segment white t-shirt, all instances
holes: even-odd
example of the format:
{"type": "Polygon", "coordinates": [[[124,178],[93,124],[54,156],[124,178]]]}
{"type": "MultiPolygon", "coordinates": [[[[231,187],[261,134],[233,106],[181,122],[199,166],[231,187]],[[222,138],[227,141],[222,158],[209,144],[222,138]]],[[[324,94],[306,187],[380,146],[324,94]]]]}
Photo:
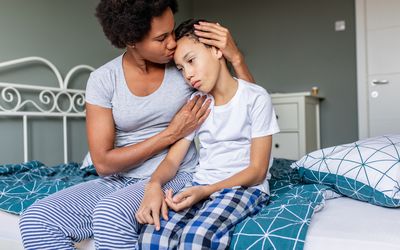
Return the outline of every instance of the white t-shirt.
{"type": "MultiPolygon", "coordinates": [[[[214,106],[214,100],[211,95],[207,95],[212,101],[210,114],[206,120],[198,130],[185,138],[192,141],[195,136],[199,136],[200,148],[200,158],[194,174],[193,181],[201,184],[212,184],[223,180],[248,167],[250,162],[250,149],[252,137],[254,138],[271,135],[279,132],[279,129],[272,103],[269,95],[266,90],[258,85],[239,79],[237,91],[232,99],[226,104],[218,106],[214,106]]],[[[267,177],[263,183],[255,187],[268,194],[269,194],[269,187],[267,177]]],[[[200,92],[196,92],[192,96],[197,95],[205,95],[200,92]]]]}

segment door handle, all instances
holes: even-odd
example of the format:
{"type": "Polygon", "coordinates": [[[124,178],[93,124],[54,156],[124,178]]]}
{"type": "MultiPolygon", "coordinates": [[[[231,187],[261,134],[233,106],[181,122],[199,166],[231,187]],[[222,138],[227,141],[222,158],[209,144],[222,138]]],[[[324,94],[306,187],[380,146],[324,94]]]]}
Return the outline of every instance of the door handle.
{"type": "Polygon", "coordinates": [[[375,79],[371,81],[372,85],[378,85],[389,84],[389,81],[387,80],[375,80],[375,79]]]}

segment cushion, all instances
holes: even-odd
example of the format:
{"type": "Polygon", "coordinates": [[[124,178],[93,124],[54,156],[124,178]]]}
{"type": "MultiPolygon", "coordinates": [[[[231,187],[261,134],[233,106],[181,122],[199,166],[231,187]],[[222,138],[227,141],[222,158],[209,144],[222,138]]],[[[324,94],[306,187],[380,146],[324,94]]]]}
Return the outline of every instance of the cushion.
{"type": "Polygon", "coordinates": [[[327,148],[315,151],[306,155],[291,166],[299,169],[300,178],[305,182],[329,185],[343,195],[359,200],[368,202],[372,204],[388,207],[400,207],[400,135],[385,135],[361,140],[351,143],[327,148]]]}
{"type": "Polygon", "coordinates": [[[230,249],[303,249],[308,229],[314,214],[323,207],[326,199],[324,194],[328,191],[334,193],[332,189],[326,185],[310,184],[303,185],[300,181],[297,169],[293,169],[289,166],[295,161],[284,159],[280,159],[274,158],[271,170],[272,177],[269,183],[270,185],[271,194],[269,203],[262,206],[261,211],[254,215],[246,218],[235,227],[230,245],[230,249]]]}
{"type": "Polygon", "coordinates": [[[88,167],[92,165],[93,165],[91,157],[89,152],[88,152],[83,160],[81,165],[81,169],[88,167]]]}

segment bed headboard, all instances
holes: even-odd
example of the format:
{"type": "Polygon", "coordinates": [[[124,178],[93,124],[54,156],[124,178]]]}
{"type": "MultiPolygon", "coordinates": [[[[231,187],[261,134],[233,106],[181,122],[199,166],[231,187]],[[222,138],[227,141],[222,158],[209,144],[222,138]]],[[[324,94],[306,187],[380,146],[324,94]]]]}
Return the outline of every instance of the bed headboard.
{"type": "Polygon", "coordinates": [[[57,117],[62,119],[63,127],[63,149],[64,163],[68,163],[68,131],[67,126],[68,118],[73,117],[85,117],[85,90],[71,89],[68,86],[72,76],[77,72],[82,70],[93,71],[93,67],[86,65],[78,65],[69,70],[64,79],[57,68],[49,61],[40,57],[26,57],[18,59],[2,62],[0,62],[0,74],[6,69],[14,68],[26,64],[43,64],[49,68],[55,75],[59,86],[54,87],[16,83],[0,82],[0,117],[22,117],[23,148],[24,162],[28,161],[29,150],[28,145],[28,122],[30,117],[57,117]]]}

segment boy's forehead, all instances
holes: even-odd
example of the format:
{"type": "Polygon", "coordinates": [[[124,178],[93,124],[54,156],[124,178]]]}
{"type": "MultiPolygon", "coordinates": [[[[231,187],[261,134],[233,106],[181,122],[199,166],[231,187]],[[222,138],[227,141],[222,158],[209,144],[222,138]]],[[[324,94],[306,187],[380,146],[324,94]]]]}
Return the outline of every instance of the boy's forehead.
{"type": "Polygon", "coordinates": [[[177,41],[177,47],[193,47],[194,44],[195,46],[195,42],[194,40],[190,38],[185,36],[186,37],[183,37],[177,41]]]}
{"type": "Polygon", "coordinates": [[[197,50],[197,46],[196,42],[192,39],[185,37],[183,37],[177,41],[177,46],[175,52],[175,56],[178,56],[178,58],[182,58],[188,53],[192,51],[196,51],[197,50]]]}
{"type": "Polygon", "coordinates": [[[176,50],[186,51],[191,50],[198,50],[202,44],[199,42],[194,40],[194,39],[187,37],[183,37],[177,41],[177,46],[176,50]]]}

